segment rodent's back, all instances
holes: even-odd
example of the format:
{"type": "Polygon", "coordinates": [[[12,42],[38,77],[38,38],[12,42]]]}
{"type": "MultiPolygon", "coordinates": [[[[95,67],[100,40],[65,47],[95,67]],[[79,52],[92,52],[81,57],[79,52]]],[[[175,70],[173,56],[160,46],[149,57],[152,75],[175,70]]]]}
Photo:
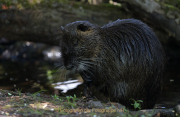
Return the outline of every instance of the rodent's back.
{"type": "MultiPolygon", "coordinates": [[[[147,73],[156,72],[156,69],[163,69],[164,67],[164,53],[161,45],[157,37],[151,29],[145,24],[138,20],[132,19],[126,19],[122,20],[118,20],[114,22],[108,24],[102,27],[101,34],[101,38],[103,39],[104,43],[104,47],[103,48],[106,54],[105,54],[104,58],[108,58],[110,62],[111,61],[115,61],[114,62],[113,66],[117,66],[119,72],[121,73],[131,69],[132,73],[133,71],[146,70],[147,73]]],[[[100,55],[103,56],[103,54],[100,55]]]]}
{"type": "Polygon", "coordinates": [[[116,56],[120,58],[118,59],[121,59],[123,63],[125,63],[125,59],[122,59],[126,56],[128,58],[127,62],[135,62],[139,60],[140,58],[137,57],[141,56],[141,59],[145,59],[143,60],[150,61],[154,58],[154,59],[158,57],[156,54],[157,52],[161,52],[159,57],[161,57],[163,57],[156,60],[159,61],[163,61],[164,58],[163,51],[162,47],[157,37],[153,31],[145,24],[138,20],[132,19],[125,19],[123,20],[118,20],[114,22],[108,24],[102,27],[102,32],[104,33],[103,37],[102,37],[105,43],[108,48],[112,48],[109,50],[112,50],[115,57],[116,56]]]}
{"type": "MultiPolygon", "coordinates": [[[[164,68],[164,63],[165,59],[163,50],[161,44],[156,36],[152,30],[145,24],[138,20],[132,19],[125,19],[123,20],[118,20],[114,22],[108,24],[102,27],[103,39],[105,44],[106,51],[108,56],[104,56],[104,58],[108,58],[107,65],[102,68],[107,68],[107,70],[102,70],[101,76],[101,80],[109,80],[105,87],[107,87],[111,90],[109,95],[115,95],[110,100],[118,101],[130,107],[130,103],[129,99],[131,98],[137,100],[143,100],[144,102],[141,108],[152,108],[154,105],[159,92],[161,88],[161,79],[163,74],[164,68]],[[107,74],[103,74],[103,72],[106,73],[107,74]]],[[[107,92],[107,89],[103,90],[107,92]]]]}

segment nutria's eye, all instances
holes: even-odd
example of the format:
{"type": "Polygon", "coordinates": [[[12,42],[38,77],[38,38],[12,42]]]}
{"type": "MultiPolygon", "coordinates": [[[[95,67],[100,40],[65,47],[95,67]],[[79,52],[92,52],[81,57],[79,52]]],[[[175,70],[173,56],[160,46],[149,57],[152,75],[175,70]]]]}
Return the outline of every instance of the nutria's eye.
{"type": "Polygon", "coordinates": [[[84,32],[89,30],[89,27],[82,24],[81,24],[77,26],[77,30],[83,31],[84,32]]]}

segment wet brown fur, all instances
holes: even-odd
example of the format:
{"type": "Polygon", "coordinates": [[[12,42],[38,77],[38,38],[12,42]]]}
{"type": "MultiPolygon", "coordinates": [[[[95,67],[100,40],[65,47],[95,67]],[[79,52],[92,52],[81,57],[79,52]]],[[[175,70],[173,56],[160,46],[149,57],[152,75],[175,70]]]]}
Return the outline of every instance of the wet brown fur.
{"type": "Polygon", "coordinates": [[[63,38],[61,41],[61,45],[62,56],[64,60],[64,65],[69,71],[79,72],[82,77],[84,81],[85,91],[85,96],[90,96],[90,89],[93,84],[97,89],[99,89],[103,91],[105,95],[109,96],[111,101],[119,102],[129,108],[133,108],[131,104],[133,101],[129,99],[139,100],[143,100],[142,108],[153,108],[159,93],[161,89],[161,79],[163,74],[164,66],[164,53],[161,45],[158,39],[152,30],[145,24],[138,20],[132,19],[125,19],[123,20],[118,20],[110,23],[102,27],[97,26],[86,21],[78,21],[68,24],[63,28],[63,38]]]}

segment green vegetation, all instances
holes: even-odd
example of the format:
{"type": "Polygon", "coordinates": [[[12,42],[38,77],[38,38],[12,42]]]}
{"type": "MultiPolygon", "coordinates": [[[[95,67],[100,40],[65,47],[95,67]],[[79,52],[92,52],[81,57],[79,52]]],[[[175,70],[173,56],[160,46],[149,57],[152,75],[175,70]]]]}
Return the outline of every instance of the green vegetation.
{"type": "Polygon", "coordinates": [[[22,87],[20,90],[18,87],[17,91],[20,97],[22,93],[21,94],[22,90],[22,87]]]}
{"type": "Polygon", "coordinates": [[[55,94],[56,95],[52,96],[55,100],[59,99],[59,96],[55,94]]]}
{"type": "Polygon", "coordinates": [[[49,7],[54,7],[53,5],[57,3],[67,3],[67,1],[65,0],[15,0],[17,1],[13,0],[1,0],[0,4],[5,5],[10,8],[11,6],[15,6],[14,7],[19,9],[30,8],[44,7],[51,8],[49,7]]]}
{"type": "Polygon", "coordinates": [[[56,100],[62,101],[62,98],[61,100],[59,96],[55,94],[54,96],[50,95],[56,100]]]}
{"type": "Polygon", "coordinates": [[[40,97],[40,93],[41,93],[45,91],[48,91],[46,90],[41,90],[31,95],[35,98],[38,94],[40,97]]]}
{"type": "Polygon", "coordinates": [[[67,106],[68,104],[71,108],[71,106],[76,107],[77,107],[76,104],[76,102],[74,101],[78,100],[76,97],[75,93],[74,96],[75,97],[70,96],[66,96],[68,103],[67,101],[67,106]],[[72,102],[71,100],[72,98],[72,102]]]}
{"type": "Polygon", "coordinates": [[[74,100],[73,101],[74,104],[77,99],[75,94],[74,93],[74,97],[70,96],[66,96],[66,98],[67,98],[69,103],[71,103],[70,99],[74,100]]]}
{"type": "Polygon", "coordinates": [[[134,104],[130,104],[134,106],[134,109],[139,109],[140,111],[141,107],[141,104],[139,104],[143,102],[144,101],[140,100],[135,101],[134,99],[129,99],[134,101],[134,104]]]}
{"type": "Polygon", "coordinates": [[[163,0],[159,1],[161,0],[156,0],[158,3],[168,11],[171,10],[180,12],[180,0],[163,0]]]}
{"type": "Polygon", "coordinates": [[[119,8],[120,10],[121,8],[121,4],[119,3],[118,2],[119,6],[118,5],[106,4],[102,4],[98,5],[98,8],[96,5],[92,5],[84,4],[81,2],[76,2],[65,0],[18,0],[14,1],[10,0],[1,0],[0,4],[5,6],[0,7],[0,9],[4,9],[15,8],[22,10],[20,9],[37,9],[42,7],[47,9],[50,8],[61,8],[65,6],[60,4],[67,4],[65,5],[66,9],[72,9],[74,12],[74,8],[73,10],[74,7],[79,13],[79,10],[83,13],[84,10],[87,9],[92,11],[97,12],[100,10],[104,9],[104,11],[105,13],[110,11],[113,10],[116,12],[120,12],[119,8]]]}

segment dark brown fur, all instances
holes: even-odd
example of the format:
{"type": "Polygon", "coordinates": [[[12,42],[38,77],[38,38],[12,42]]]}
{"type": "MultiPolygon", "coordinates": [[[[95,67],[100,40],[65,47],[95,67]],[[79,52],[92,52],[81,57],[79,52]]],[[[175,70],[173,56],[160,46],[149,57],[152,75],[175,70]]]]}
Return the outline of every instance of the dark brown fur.
{"type": "Polygon", "coordinates": [[[111,101],[115,101],[125,105],[129,108],[133,108],[131,104],[133,101],[129,99],[139,100],[143,100],[142,108],[153,108],[161,88],[161,80],[163,72],[164,66],[164,55],[162,47],[158,39],[152,30],[145,24],[138,20],[132,19],[126,19],[122,20],[118,20],[110,23],[102,27],[97,26],[86,21],[77,21],[66,25],[64,28],[62,26],[63,34],[63,38],[61,42],[61,47],[62,55],[64,62],[64,66],[69,70],[75,72],[79,72],[82,77],[84,81],[85,91],[85,96],[91,96],[90,89],[93,84],[98,89],[103,91],[105,95],[109,96],[111,101]]]}

